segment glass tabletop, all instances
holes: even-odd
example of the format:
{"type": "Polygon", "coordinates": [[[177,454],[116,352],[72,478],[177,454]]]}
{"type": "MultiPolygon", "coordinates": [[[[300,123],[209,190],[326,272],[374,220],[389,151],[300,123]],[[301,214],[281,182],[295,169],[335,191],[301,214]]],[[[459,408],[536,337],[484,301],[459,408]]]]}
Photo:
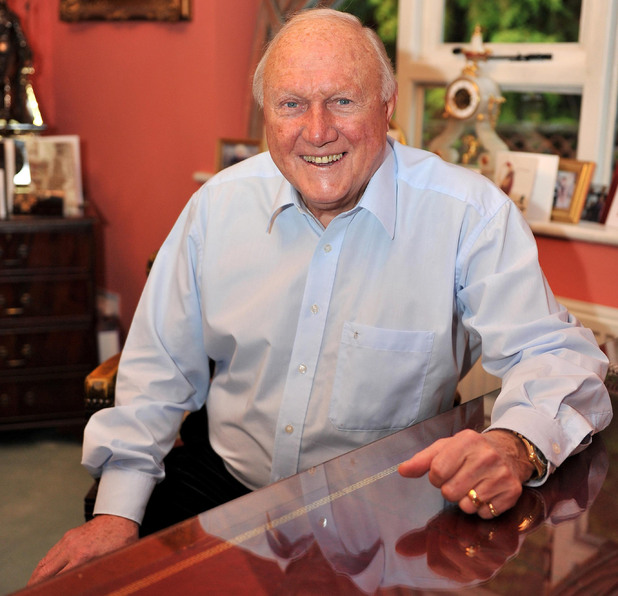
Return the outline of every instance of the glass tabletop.
{"type": "Polygon", "coordinates": [[[464,513],[443,498],[426,478],[408,479],[397,474],[397,465],[440,437],[449,436],[464,428],[483,429],[493,396],[489,395],[466,403],[453,410],[252,493],[147,538],[131,546],[23,592],[29,594],[149,594],[198,593],[236,595],[350,594],[401,595],[445,593],[523,594],[604,594],[602,586],[618,587],[618,535],[617,478],[608,463],[617,460],[618,439],[614,424],[594,439],[589,449],[568,459],[542,488],[526,488],[514,509],[489,522],[464,513]]]}

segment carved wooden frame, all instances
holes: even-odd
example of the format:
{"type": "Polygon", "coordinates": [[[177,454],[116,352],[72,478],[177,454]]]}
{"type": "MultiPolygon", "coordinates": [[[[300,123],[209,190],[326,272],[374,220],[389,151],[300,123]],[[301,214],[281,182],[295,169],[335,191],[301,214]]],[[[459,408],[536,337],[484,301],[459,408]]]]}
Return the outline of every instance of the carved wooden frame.
{"type": "Polygon", "coordinates": [[[125,0],[121,3],[114,0],[60,0],[60,20],[71,22],[94,20],[111,21],[144,20],[174,22],[191,19],[191,0],[125,0]]]}

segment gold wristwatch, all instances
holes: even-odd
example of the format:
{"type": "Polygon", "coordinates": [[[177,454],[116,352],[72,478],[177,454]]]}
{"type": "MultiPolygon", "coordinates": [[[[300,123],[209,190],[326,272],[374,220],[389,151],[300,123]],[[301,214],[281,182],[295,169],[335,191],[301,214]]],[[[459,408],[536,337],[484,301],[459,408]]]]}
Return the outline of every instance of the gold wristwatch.
{"type": "Polygon", "coordinates": [[[525,437],[519,433],[512,431],[523,443],[526,449],[528,460],[533,464],[535,471],[529,480],[536,480],[544,477],[547,471],[547,461],[543,454],[536,447],[536,446],[525,437]]]}

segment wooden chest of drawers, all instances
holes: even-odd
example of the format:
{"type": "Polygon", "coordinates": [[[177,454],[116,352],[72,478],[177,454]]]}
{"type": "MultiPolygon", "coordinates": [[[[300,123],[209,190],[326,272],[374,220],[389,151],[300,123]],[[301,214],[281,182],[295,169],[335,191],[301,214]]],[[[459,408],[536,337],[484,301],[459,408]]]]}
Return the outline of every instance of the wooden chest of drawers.
{"type": "Polygon", "coordinates": [[[0,430],[84,423],[84,378],[97,364],[94,264],[95,260],[94,223],[93,219],[29,218],[0,221],[0,430]]]}

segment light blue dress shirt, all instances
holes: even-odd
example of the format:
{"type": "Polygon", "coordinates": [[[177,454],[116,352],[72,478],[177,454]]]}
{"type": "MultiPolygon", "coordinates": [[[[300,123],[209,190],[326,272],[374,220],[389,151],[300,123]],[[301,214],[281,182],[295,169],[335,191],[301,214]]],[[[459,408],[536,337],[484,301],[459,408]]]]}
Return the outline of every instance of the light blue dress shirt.
{"type": "Polygon", "coordinates": [[[534,238],[513,202],[483,176],[444,162],[432,154],[390,142],[386,159],[371,180],[359,204],[323,227],[306,209],[266,152],[220,172],[192,197],[157,255],[123,351],[117,385],[117,407],[96,413],[85,430],[84,463],[94,476],[102,475],[95,512],[121,515],[140,521],[154,483],[163,476],[161,461],[172,445],[185,411],[198,409],[207,400],[210,440],[232,474],[250,488],[258,488],[453,407],[456,383],[481,353],[486,370],[503,378],[503,388],[494,408],[492,425],[525,433],[556,467],[588,437],[608,424],[612,410],[603,383],[607,362],[590,332],[582,327],[554,299],[539,266],[534,238]],[[209,382],[208,357],[216,361],[216,376],[209,382]]]}

